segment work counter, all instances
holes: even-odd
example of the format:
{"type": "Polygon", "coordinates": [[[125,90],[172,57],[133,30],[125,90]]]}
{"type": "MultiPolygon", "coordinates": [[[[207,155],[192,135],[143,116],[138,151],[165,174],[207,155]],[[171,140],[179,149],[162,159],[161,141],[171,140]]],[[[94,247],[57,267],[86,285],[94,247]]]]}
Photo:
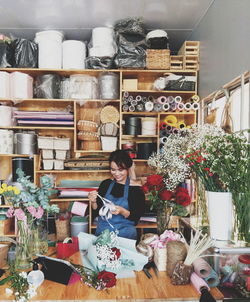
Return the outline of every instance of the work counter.
{"type": "MultiPolygon", "coordinates": [[[[191,284],[178,286],[172,285],[169,278],[165,272],[158,272],[157,277],[152,269],[150,270],[152,277],[150,280],[142,271],[135,273],[135,278],[130,278],[118,279],[116,286],[107,290],[99,291],[89,287],[80,281],[71,285],[65,285],[46,280],[43,283],[37,290],[37,294],[31,301],[78,301],[100,301],[104,300],[111,301],[123,300],[132,301],[194,301],[199,301],[199,295],[191,284]]],[[[0,286],[0,301],[6,301],[13,300],[13,296],[7,296],[5,292],[6,285],[4,286],[0,286]]],[[[211,293],[217,301],[223,301],[223,296],[217,288],[211,289],[211,293]]],[[[80,252],[78,252],[68,259],[74,263],[81,263],[80,252]]]]}

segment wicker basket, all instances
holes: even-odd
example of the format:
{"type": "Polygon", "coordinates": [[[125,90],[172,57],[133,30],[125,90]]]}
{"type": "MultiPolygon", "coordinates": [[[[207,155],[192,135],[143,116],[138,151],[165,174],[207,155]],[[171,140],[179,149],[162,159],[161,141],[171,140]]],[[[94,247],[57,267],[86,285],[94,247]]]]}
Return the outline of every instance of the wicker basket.
{"type": "Polygon", "coordinates": [[[95,140],[93,141],[89,140],[87,141],[81,141],[80,148],[82,150],[92,151],[97,150],[101,150],[101,144],[99,140],[95,140]]]}
{"type": "Polygon", "coordinates": [[[77,137],[78,135],[78,139],[84,141],[92,141],[99,140],[99,134],[97,132],[93,132],[79,131],[77,137]]]}
{"type": "Polygon", "coordinates": [[[98,124],[96,122],[85,120],[79,120],[77,124],[77,129],[81,131],[97,132],[98,128],[98,124]]]}
{"type": "Polygon", "coordinates": [[[170,69],[170,50],[168,49],[147,49],[146,52],[146,68],[149,69],[170,69]]]}
{"type": "Polygon", "coordinates": [[[106,105],[108,106],[103,107],[100,113],[100,119],[102,123],[115,123],[115,124],[119,121],[120,115],[119,117],[119,112],[115,107],[111,105],[106,105]]]}
{"type": "Polygon", "coordinates": [[[56,227],[56,231],[57,241],[63,241],[65,238],[70,236],[70,224],[69,219],[63,220],[59,220],[58,218],[55,222],[56,227]]]}

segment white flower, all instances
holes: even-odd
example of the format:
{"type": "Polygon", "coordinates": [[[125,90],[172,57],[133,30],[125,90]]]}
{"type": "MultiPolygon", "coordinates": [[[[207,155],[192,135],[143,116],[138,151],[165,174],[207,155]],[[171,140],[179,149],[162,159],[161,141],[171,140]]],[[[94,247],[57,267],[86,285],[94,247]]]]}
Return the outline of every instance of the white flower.
{"type": "Polygon", "coordinates": [[[13,290],[9,288],[6,288],[5,291],[6,294],[9,295],[13,294],[13,290]]]}
{"type": "Polygon", "coordinates": [[[27,273],[26,272],[22,272],[18,274],[25,279],[27,279],[27,273]]]}

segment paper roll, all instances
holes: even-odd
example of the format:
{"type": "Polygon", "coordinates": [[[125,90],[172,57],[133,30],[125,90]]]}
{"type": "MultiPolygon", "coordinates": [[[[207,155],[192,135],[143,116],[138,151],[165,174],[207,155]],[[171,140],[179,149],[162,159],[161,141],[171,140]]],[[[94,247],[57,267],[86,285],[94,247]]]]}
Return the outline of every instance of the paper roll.
{"type": "Polygon", "coordinates": [[[220,282],[218,274],[212,269],[208,277],[204,278],[204,279],[207,283],[210,288],[213,287],[219,286],[218,285],[220,282]]]}
{"type": "Polygon", "coordinates": [[[155,103],[153,107],[154,109],[154,111],[159,112],[162,110],[162,104],[156,103],[155,103]]]}
{"type": "Polygon", "coordinates": [[[200,289],[203,287],[206,287],[209,291],[210,289],[207,283],[194,272],[191,275],[190,280],[192,284],[195,288],[197,291],[197,292],[201,293],[200,289]]]}
{"type": "Polygon", "coordinates": [[[173,128],[172,131],[173,134],[178,134],[179,133],[179,129],[177,128],[173,128]]]}
{"type": "Polygon", "coordinates": [[[164,103],[162,107],[163,111],[169,111],[170,108],[170,104],[169,103],[165,103],[165,105],[164,103]]]}
{"type": "Polygon", "coordinates": [[[142,112],[143,110],[144,112],[144,106],[141,102],[140,104],[137,104],[136,107],[136,111],[142,112]]]}
{"type": "Polygon", "coordinates": [[[199,277],[204,278],[208,277],[210,274],[212,270],[212,267],[202,258],[197,258],[193,263],[194,271],[199,277]]]}
{"type": "Polygon", "coordinates": [[[148,102],[149,101],[153,101],[152,102],[154,101],[154,97],[151,95],[147,97],[148,102]]]}
{"type": "Polygon", "coordinates": [[[190,111],[192,106],[190,102],[188,102],[184,104],[184,107],[185,111],[190,111]]]}
{"type": "Polygon", "coordinates": [[[167,97],[165,96],[161,96],[157,98],[157,102],[160,104],[164,104],[167,103],[167,97]]]}
{"type": "Polygon", "coordinates": [[[122,106],[122,111],[124,112],[128,112],[129,110],[129,106],[126,104],[122,106]]]}
{"type": "Polygon", "coordinates": [[[128,109],[130,113],[131,112],[134,112],[135,110],[135,106],[131,105],[130,105],[128,109]]]}
{"type": "Polygon", "coordinates": [[[134,99],[130,101],[131,105],[136,106],[138,102],[136,102],[138,101],[134,99]]]}
{"type": "Polygon", "coordinates": [[[177,121],[177,120],[176,116],[172,115],[167,115],[169,116],[166,116],[165,120],[164,120],[167,124],[172,126],[176,125],[177,121]]]}
{"type": "Polygon", "coordinates": [[[133,96],[129,95],[131,96],[128,96],[128,100],[131,102],[133,100],[133,96]]]}
{"type": "Polygon", "coordinates": [[[125,98],[129,97],[129,92],[127,91],[126,90],[123,94],[124,99],[125,98]]]}
{"type": "Polygon", "coordinates": [[[151,101],[147,101],[145,104],[145,111],[149,112],[153,110],[154,108],[154,103],[151,101]]]}
{"type": "Polygon", "coordinates": [[[159,126],[160,130],[164,130],[167,126],[166,122],[161,122],[159,126]]]}
{"type": "Polygon", "coordinates": [[[178,122],[177,125],[178,128],[182,129],[186,128],[186,124],[182,121],[180,122],[178,122]]]}
{"type": "Polygon", "coordinates": [[[171,111],[175,111],[177,108],[177,104],[175,103],[171,103],[170,105],[170,109],[171,111]]]}
{"type": "Polygon", "coordinates": [[[183,111],[185,107],[183,103],[178,103],[177,106],[177,110],[179,111],[183,111]]]}
{"type": "Polygon", "coordinates": [[[161,137],[160,139],[160,143],[165,144],[167,140],[167,137],[161,137]]]}
{"type": "Polygon", "coordinates": [[[176,96],[175,98],[175,102],[178,103],[182,102],[182,97],[180,96],[176,96]]]}
{"type": "Polygon", "coordinates": [[[166,130],[168,134],[172,133],[172,131],[173,127],[169,125],[167,125],[166,130]]]}
{"type": "Polygon", "coordinates": [[[193,103],[191,107],[191,109],[195,111],[199,110],[200,106],[200,104],[198,103],[193,103]]]}
{"type": "Polygon", "coordinates": [[[142,101],[142,96],[141,95],[137,95],[135,99],[137,102],[142,101]]]}
{"type": "Polygon", "coordinates": [[[172,96],[168,96],[167,100],[169,103],[173,103],[175,100],[176,99],[172,96]]]}
{"type": "Polygon", "coordinates": [[[191,98],[192,101],[195,102],[199,102],[200,101],[200,97],[197,95],[193,95],[191,98]]]}
{"type": "Polygon", "coordinates": [[[168,135],[169,133],[168,134],[167,130],[160,130],[160,137],[163,137],[168,135]]]}

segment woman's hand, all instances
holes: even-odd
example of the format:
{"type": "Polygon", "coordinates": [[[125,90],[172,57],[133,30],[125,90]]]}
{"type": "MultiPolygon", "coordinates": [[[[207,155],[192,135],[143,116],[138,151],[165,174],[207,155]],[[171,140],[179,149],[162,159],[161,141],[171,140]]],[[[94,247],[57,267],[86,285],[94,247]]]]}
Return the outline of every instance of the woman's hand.
{"type": "Polygon", "coordinates": [[[88,195],[89,202],[90,202],[92,207],[94,210],[97,209],[97,195],[98,193],[95,189],[94,191],[90,191],[88,195]]]}
{"type": "Polygon", "coordinates": [[[123,215],[126,219],[130,214],[130,211],[129,211],[126,209],[120,206],[115,206],[115,209],[112,211],[110,212],[114,215],[119,215],[119,214],[123,215]]]}

